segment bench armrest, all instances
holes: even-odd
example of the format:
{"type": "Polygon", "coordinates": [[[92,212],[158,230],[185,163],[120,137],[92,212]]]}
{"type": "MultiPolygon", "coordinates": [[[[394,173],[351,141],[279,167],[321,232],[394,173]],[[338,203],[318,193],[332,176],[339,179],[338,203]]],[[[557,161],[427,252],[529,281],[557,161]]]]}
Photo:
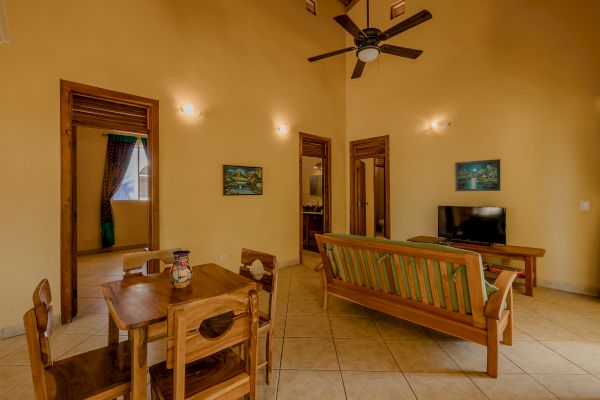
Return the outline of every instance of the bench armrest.
{"type": "Polygon", "coordinates": [[[314,267],[314,271],[317,272],[321,272],[319,271],[323,270],[324,266],[323,262],[321,262],[316,266],[314,267]]]}
{"type": "Polygon", "coordinates": [[[495,281],[494,284],[499,290],[491,295],[484,309],[484,315],[488,318],[496,320],[499,320],[502,312],[503,306],[505,303],[508,295],[512,288],[512,284],[517,275],[515,271],[502,271],[495,281]]]}

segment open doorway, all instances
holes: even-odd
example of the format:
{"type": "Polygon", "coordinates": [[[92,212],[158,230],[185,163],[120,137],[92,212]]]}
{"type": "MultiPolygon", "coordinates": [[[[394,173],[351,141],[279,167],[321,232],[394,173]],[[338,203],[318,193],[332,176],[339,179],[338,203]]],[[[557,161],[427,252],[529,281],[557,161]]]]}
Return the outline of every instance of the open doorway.
{"type": "MultiPolygon", "coordinates": [[[[61,323],[69,323],[78,312],[78,253],[97,252],[118,249],[122,250],[143,247],[159,249],[158,207],[158,101],[132,95],[61,80],[60,114],[61,132],[61,323]],[[136,202],[129,203],[134,197],[136,202]]],[[[107,275],[102,269],[91,279],[82,280],[84,284],[98,285],[97,279],[110,275],[120,267],[120,254],[111,251],[113,261],[107,275]]],[[[153,272],[156,266],[149,264],[149,271],[153,272]]]]}
{"type": "Polygon", "coordinates": [[[330,139],[300,132],[299,172],[300,192],[299,204],[300,224],[300,258],[302,262],[304,252],[318,252],[318,247],[314,235],[326,232],[330,232],[331,228],[330,216],[331,182],[330,167],[331,169],[330,139]]]}
{"type": "Polygon", "coordinates": [[[390,213],[389,200],[390,196],[389,185],[389,136],[383,136],[350,142],[350,185],[351,189],[350,230],[352,234],[364,236],[390,238],[390,213]]]}
{"type": "Polygon", "coordinates": [[[77,238],[77,289],[78,313],[89,313],[94,314],[105,312],[105,302],[100,296],[100,283],[121,279],[123,273],[122,258],[123,254],[142,251],[148,247],[149,234],[148,193],[148,175],[149,166],[146,151],[147,135],[117,132],[110,130],[80,126],[76,128],[76,138],[77,216],[75,221],[77,238]],[[122,152],[119,157],[115,157],[115,152],[122,152]]]}

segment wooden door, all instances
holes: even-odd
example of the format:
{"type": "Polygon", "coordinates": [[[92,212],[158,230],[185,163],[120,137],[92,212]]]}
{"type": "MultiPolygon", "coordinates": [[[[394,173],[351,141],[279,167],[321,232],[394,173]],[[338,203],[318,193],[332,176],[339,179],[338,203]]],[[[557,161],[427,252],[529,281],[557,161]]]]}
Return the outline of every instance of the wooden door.
{"type": "Polygon", "coordinates": [[[323,211],[321,229],[324,232],[331,232],[331,139],[323,137],[300,132],[299,137],[299,233],[299,257],[302,262],[302,252],[305,246],[310,240],[308,232],[308,227],[303,213],[302,190],[303,162],[303,156],[321,158],[322,160],[322,179],[323,211]]]}
{"type": "Polygon", "coordinates": [[[357,225],[357,234],[362,236],[366,236],[366,209],[367,205],[366,188],[366,167],[364,162],[360,160],[356,160],[356,185],[357,201],[355,205],[357,209],[357,214],[358,218],[357,225]]]}
{"type": "MultiPolygon", "coordinates": [[[[366,209],[362,209],[358,205],[366,202],[366,185],[365,178],[358,179],[358,174],[361,167],[358,161],[371,158],[375,159],[375,165],[383,167],[384,171],[384,199],[383,203],[384,207],[384,236],[389,239],[391,238],[390,231],[391,233],[390,224],[391,219],[390,208],[390,171],[389,140],[389,136],[380,136],[371,138],[358,140],[350,142],[350,156],[349,165],[354,166],[350,171],[350,234],[365,235],[366,231],[366,209]],[[360,185],[363,185],[364,192],[359,192],[360,185]]],[[[366,177],[365,164],[362,165],[363,170],[362,174],[366,177]]]]}

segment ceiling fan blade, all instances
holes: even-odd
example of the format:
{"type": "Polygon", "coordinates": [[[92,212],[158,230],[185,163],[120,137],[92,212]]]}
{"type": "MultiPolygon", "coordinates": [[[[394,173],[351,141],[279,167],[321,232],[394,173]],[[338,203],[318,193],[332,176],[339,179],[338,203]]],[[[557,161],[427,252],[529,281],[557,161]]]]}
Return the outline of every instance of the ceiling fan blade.
{"type": "Polygon", "coordinates": [[[353,22],[349,16],[345,15],[340,15],[333,18],[340,25],[349,33],[354,37],[362,36],[366,37],[364,34],[357,25],[353,22]]]}
{"type": "Polygon", "coordinates": [[[408,48],[392,45],[385,44],[380,46],[381,52],[393,55],[398,56],[414,59],[418,58],[423,52],[422,50],[408,48]]]}
{"type": "Polygon", "coordinates": [[[414,15],[392,27],[380,34],[380,40],[386,40],[396,35],[420,24],[432,18],[432,14],[427,10],[423,10],[418,13],[414,15]]]}
{"type": "Polygon", "coordinates": [[[312,62],[326,58],[340,54],[342,54],[353,50],[357,48],[354,47],[349,47],[347,48],[338,50],[326,53],[308,58],[308,62],[312,62]]]}
{"type": "Polygon", "coordinates": [[[355,79],[361,77],[364,67],[366,63],[362,61],[359,59],[357,59],[357,61],[351,77],[351,79],[355,79]]]}

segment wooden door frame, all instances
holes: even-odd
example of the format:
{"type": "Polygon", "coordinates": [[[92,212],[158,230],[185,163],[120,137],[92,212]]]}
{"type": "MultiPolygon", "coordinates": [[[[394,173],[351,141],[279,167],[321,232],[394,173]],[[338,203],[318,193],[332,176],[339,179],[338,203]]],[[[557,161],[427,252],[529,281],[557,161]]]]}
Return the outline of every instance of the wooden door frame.
{"type": "Polygon", "coordinates": [[[301,264],[303,257],[303,215],[302,192],[303,156],[303,145],[304,139],[309,139],[313,141],[317,141],[324,144],[326,151],[326,157],[324,158],[322,176],[325,178],[323,184],[323,226],[325,232],[331,232],[331,138],[323,137],[301,132],[299,134],[299,259],[301,264]]]}
{"type": "Polygon", "coordinates": [[[350,233],[355,235],[357,231],[356,194],[356,180],[355,161],[367,158],[384,158],[384,181],[385,221],[384,234],[386,238],[391,239],[390,189],[390,178],[389,135],[384,136],[374,137],[360,140],[350,141],[350,187],[350,233]],[[362,148],[360,152],[356,151],[358,147],[362,148]]]}
{"type": "MultiPolygon", "coordinates": [[[[77,201],[76,194],[76,126],[73,122],[73,95],[77,94],[122,104],[140,106],[145,107],[148,111],[148,131],[147,135],[148,145],[149,179],[149,243],[150,249],[159,249],[159,176],[158,172],[159,152],[159,102],[156,100],[64,80],[60,80],[60,123],[61,157],[61,200],[60,211],[61,215],[60,242],[60,283],[61,323],[69,323],[77,312],[73,287],[77,284],[76,267],[77,263],[76,226],[77,201]]],[[[96,125],[91,124],[87,127],[110,129],[119,131],[118,123],[100,123],[96,125]]]]}

